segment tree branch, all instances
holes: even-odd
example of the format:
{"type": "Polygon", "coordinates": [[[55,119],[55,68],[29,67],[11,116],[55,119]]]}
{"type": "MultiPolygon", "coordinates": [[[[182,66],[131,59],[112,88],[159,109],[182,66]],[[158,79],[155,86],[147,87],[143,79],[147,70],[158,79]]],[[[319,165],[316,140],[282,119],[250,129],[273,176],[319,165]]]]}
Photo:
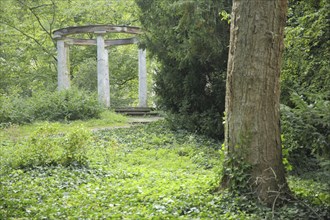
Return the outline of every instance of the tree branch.
{"type": "Polygon", "coordinates": [[[52,27],[55,21],[56,13],[56,9],[55,11],[56,6],[54,1],[52,0],[52,7],[53,5],[52,9],[53,11],[52,16],[52,20],[50,24],[50,31],[52,34],[52,27]]]}
{"type": "Polygon", "coordinates": [[[44,32],[46,32],[46,33],[53,43],[56,48],[56,45],[54,41],[53,41],[51,29],[53,22],[54,24],[55,16],[55,4],[53,0],[51,4],[44,4],[32,7],[29,7],[24,1],[20,1],[21,4],[29,10],[36,19],[39,25],[44,32]],[[53,6],[53,11],[52,22],[48,24],[50,24],[50,30],[46,30],[48,29],[43,25],[39,16],[38,15],[34,10],[43,7],[47,7],[49,6],[53,6]]]}
{"type": "MultiPolygon", "coordinates": [[[[52,0],[52,4],[44,4],[36,6],[31,8],[32,10],[37,9],[43,7],[51,6],[53,3],[53,2],[52,0]]],[[[26,5],[25,4],[25,6],[26,6],[26,5]]]]}
{"type": "Polygon", "coordinates": [[[41,20],[37,14],[30,8],[27,9],[34,15],[34,16],[37,20],[37,21],[42,29],[46,32],[48,36],[52,39],[52,37],[51,32],[47,30],[41,22],[41,20]]]}
{"type": "Polygon", "coordinates": [[[49,55],[57,62],[57,58],[46,49],[37,39],[29,35],[20,29],[10,24],[0,21],[1,23],[6,25],[12,28],[28,38],[32,40],[38,45],[42,48],[41,49],[49,55]]]}
{"type": "Polygon", "coordinates": [[[122,82],[117,83],[118,86],[121,87],[127,83],[135,78],[136,77],[131,77],[125,80],[120,81],[122,82]]]}

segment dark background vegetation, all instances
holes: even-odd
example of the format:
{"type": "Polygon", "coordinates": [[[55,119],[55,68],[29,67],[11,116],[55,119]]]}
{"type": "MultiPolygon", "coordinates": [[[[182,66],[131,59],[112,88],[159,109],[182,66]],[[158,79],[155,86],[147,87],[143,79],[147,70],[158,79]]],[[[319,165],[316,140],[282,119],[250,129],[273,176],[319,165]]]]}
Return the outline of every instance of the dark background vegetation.
{"type": "Polygon", "coordinates": [[[227,20],[224,20],[220,13],[225,10],[230,11],[231,5],[231,1],[211,1],[213,0],[184,2],[180,1],[138,1],[137,3],[141,10],[140,20],[145,32],[143,39],[143,46],[147,47],[152,56],[156,57],[159,63],[161,64],[154,77],[156,94],[158,95],[157,104],[164,109],[170,114],[169,118],[172,122],[173,127],[179,127],[205,134],[218,139],[222,139],[224,131],[223,129],[222,120],[224,109],[225,87],[225,77],[228,57],[229,33],[229,25],[227,20]]]}

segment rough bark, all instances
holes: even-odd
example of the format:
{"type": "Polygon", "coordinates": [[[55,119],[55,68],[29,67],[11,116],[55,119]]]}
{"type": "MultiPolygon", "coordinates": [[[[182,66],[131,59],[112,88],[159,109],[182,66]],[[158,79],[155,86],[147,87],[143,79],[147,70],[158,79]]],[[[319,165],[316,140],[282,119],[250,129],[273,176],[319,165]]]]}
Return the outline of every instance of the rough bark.
{"type": "MultiPolygon", "coordinates": [[[[228,64],[226,88],[226,110],[225,143],[228,158],[242,158],[243,162],[251,166],[249,173],[249,180],[247,184],[261,201],[271,204],[278,198],[280,192],[284,193],[288,190],[282,160],[282,153],[280,135],[280,121],[279,108],[280,88],[279,83],[285,22],[286,20],[287,0],[234,0],[232,9],[230,47],[228,64]]],[[[235,176],[231,177],[224,175],[221,185],[227,187],[231,184],[230,178],[239,178],[235,176]]],[[[232,163],[225,166],[239,166],[240,163],[232,163]]]]}

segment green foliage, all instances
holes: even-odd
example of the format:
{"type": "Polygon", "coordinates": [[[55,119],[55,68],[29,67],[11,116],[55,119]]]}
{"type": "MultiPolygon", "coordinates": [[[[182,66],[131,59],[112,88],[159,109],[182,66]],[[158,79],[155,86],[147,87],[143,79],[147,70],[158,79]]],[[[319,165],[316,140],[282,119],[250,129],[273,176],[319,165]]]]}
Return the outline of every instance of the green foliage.
{"type": "Polygon", "coordinates": [[[289,148],[285,147],[283,144],[283,143],[287,143],[285,137],[284,139],[284,135],[281,135],[282,151],[282,161],[286,171],[288,171],[286,172],[292,171],[293,168],[291,162],[290,164],[288,157],[289,159],[289,148]]]}
{"type": "Polygon", "coordinates": [[[288,159],[287,164],[291,164],[294,173],[303,173],[317,169],[321,166],[324,172],[325,176],[329,176],[329,147],[330,140],[329,125],[330,121],[329,114],[330,109],[329,105],[330,89],[330,50],[329,17],[330,5],[329,1],[324,0],[310,1],[304,1],[290,0],[285,39],[285,46],[284,59],[281,77],[281,110],[282,130],[284,147],[283,151],[288,159]]]}
{"type": "Polygon", "coordinates": [[[301,1],[291,0],[288,15],[288,19],[285,37],[285,46],[284,59],[281,77],[282,103],[291,107],[290,96],[291,92],[296,92],[299,94],[309,93],[320,94],[325,94],[329,100],[330,92],[330,49],[330,32],[329,34],[330,27],[329,18],[330,4],[328,0],[310,1],[301,1]]]}
{"type": "Polygon", "coordinates": [[[222,17],[222,20],[224,20],[228,22],[228,24],[230,24],[231,18],[230,12],[229,14],[227,11],[223,10],[218,14],[222,17]]]}
{"type": "Polygon", "coordinates": [[[32,97],[23,97],[15,95],[6,95],[0,97],[0,123],[12,123],[19,124],[30,123],[37,120],[57,121],[86,119],[99,117],[103,109],[99,104],[95,94],[94,94],[76,89],[71,89],[59,92],[44,92],[34,93],[32,97]]]}
{"type": "Polygon", "coordinates": [[[100,114],[100,118],[96,118],[90,119],[86,121],[79,121],[81,120],[71,122],[72,125],[82,124],[86,127],[91,128],[101,128],[105,127],[122,125],[126,123],[128,118],[121,114],[118,114],[114,112],[107,110],[109,111],[104,111],[100,114]]]}
{"type": "MultiPolygon", "coordinates": [[[[221,180],[221,187],[226,188],[231,192],[246,195],[251,193],[252,189],[250,188],[250,184],[251,174],[250,176],[252,166],[245,162],[244,153],[242,153],[242,149],[238,146],[235,146],[236,150],[241,153],[239,153],[228,155],[222,155],[223,161],[223,168],[220,175],[222,179],[221,180]]],[[[225,149],[223,144],[221,154],[225,154],[225,149]]]]}
{"type": "Polygon", "coordinates": [[[288,158],[290,163],[291,163],[297,172],[302,172],[317,169],[321,164],[327,174],[330,170],[329,163],[323,163],[330,160],[330,151],[329,153],[330,145],[330,117],[329,113],[330,107],[330,103],[326,98],[321,95],[311,95],[299,96],[298,94],[292,93],[291,100],[295,107],[291,108],[282,104],[281,109],[282,128],[284,136],[283,145],[284,143],[284,148],[289,154],[288,158]]]}
{"type": "Polygon", "coordinates": [[[0,96],[0,122],[2,126],[1,127],[8,125],[6,124],[15,123],[21,123],[21,124],[25,123],[29,123],[33,121],[33,110],[32,108],[30,99],[24,99],[24,98],[17,95],[3,95],[5,96],[0,96]]]}
{"type": "Polygon", "coordinates": [[[171,128],[175,130],[184,129],[202,134],[206,134],[212,138],[218,139],[222,139],[223,135],[222,113],[218,112],[214,109],[206,110],[202,113],[195,112],[189,115],[183,114],[179,114],[167,113],[166,118],[169,123],[170,121],[171,128]]]}
{"type": "Polygon", "coordinates": [[[39,91],[45,89],[51,90],[55,88],[56,84],[56,52],[55,45],[52,40],[52,36],[51,32],[53,31],[55,14],[55,7],[52,1],[47,0],[41,1],[33,1],[29,0],[25,1],[17,0],[4,0],[1,2],[0,15],[1,42],[0,47],[0,94],[10,94],[16,92],[27,95],[34,91],[39,91]]]}
{"type": "Polygon", "coordinates": [[[313,203],[316,204],[324,205],[325,204],[330,205],[330,195],[328,191],[330,184],[329,182],[316,182],[315,180],[311,179],[305,179],[293,176],[289,176],[288,180],[290,187],[297,197],[304,198],[304,200],[308,200],[313,203]]]}
{"type": "Polygon", "coordinates": [[[25,168],[41,166],[60,165],[68,166],[69,165],[87,165],[87,149],[90,143],[91,136],[91,132],[80,126],[72,127],[67,133],[60,133],[60,124],[45,124],[39,128],[26,140],[21,140],[17,142],[8,142],[1,146],[1,166],[4,168],[25,168]]]}
{"type": "MultiPolygon", "coordinates": [[[[45,166],[53,164],[57,164],[60,159],[62,154],[60,144],[60,138],[56,137],[56,133],[57,127],[51,127],[46,125],[46,126],[40,128],[33,134],[31,136],[25,143],[18,143],[18,147],[14,147],[18,154],[20,159],[16,162],[14,157],[13,159],[8,158],[11,163],[13,168],[20,167],[24,168],[25,167],[41,166],[45,166]]],[[[10,152],[7,153],[11,154],[10,152]]]]}
{"type": "Polygon", "coordinates": [[[230,10],[230,1],[199,0],[195,1],[173,0],[152,1],[136,0],[137,3],[141,10],[140,19],[145,32],[142,37],[141,47],[146,47],[153,57],[159,61],[160,67],[156,69],[155,80],[156,83],[155,90],[158,97],[158,106],[171,112],[173,117],[178,116],[172,120],[181,122],[173,125],[175,126],[182,125],[182,127],[195,131],[201,132],[218,138],[222,138],[223,128],[221,120],[224,109],[225,83],[224,77],[226,68],[229,39],[229,26],[227,22],[222,20],[219,13],[224,10],[230,10]]]}
{"type": "Polygon", "coordinates": [[[65,121],[59,123],[61,125],[57,125],[59,122],[37,122],[30,124],[21,125],[13,124],[8,125],[3,128],[0,128],[0,139],[6,142],[15,142],[19,141],[24,140],[33,132],[41,127],[46,126],[48,123],[52,126],[58,127],[58,133],[64,133],[71,129],[71,127],[77,127],[82,126],[91,129],[96,130],[115,127],[122,126],[127,126],[127,117],[110,111],[105,111],[100,114],[100,118],[95,118],[87,120],[81,121],[83,120],[69,121],[71,122],[65,121]]]}
{"type": "MultiPolygon", "coordinates": [[[[0,95],[22,94],[29,96],[37,92],[54,91],[57,86],[57,71],[56,42],[53,38],[52,32],[57,29],[66,27],[93,24],[106,24],[139,26],[137,15],[137,7],[134,0],[119,1],[115,0],[75,0],[65,1],[43,0],[2,0],[0,11],[0,37],[1,41],[0,48],[0,95]]],[[[124,105],[133,105],[136,101],[138,88],[137,45],[130,46],[112,47],[109,52],[110,60],[109,64],[110,70],[111,93],[113,104],[124,105]]],[[[83,89],[95,92],[97,80],[96,68],[96,47],[82,47],[70,46],[70,75],[74,84],[83,89]]],[[[132,35],[126,35],[118,36],[110,33],[106,38],[111,39],[132,37],[132,35]]],[[[88,39],[95,38],[95,35],[86,34],[77,37],[88,39]]]]}
{"type": "Polygon", "coordinates": [[[60,92],[54,93],[50,93],[38,94],[34,96],[35,100],[35,107],[34,105],[35,114],[39,120],[59,121],[60,120],[73,120],[86,119],[95,117],[99,117],[99,116],[103,109],[97,101],[96,94],[87,92],[73,88],[74,89],[65,90],[60,92]]]}
{"type": "MultiPolygon", "coordinates": [[[[86,155],[88,166],[67,166],[43,165],[31,168],[15,169],[1,165],[0,218],[5,219],[29,218],[69,219],[73,218],[106,219],[116,218],[131,219],[286,219],[306,218],[308,219],[325,218],[329,213],[327,209],[326,185],[312,181],[306,181],[299,178],[288,179],[291,186],[304,200],[314,193],[319,195],[317,199],[302,202],[292,201],[282,208],[271,209],[257,204],[245,196],[232,194],[226,192],[214,193],[214,187],[218,185],[218,168],[221,163],[221,158],[218,151],[221,144],[217,141],[185,131],[171,131],[167,122],[158,122],[144,126],[134,126],[130,128],[121,129],[103,130],[93,133],[87,148],[86,155]],[[311,190],[309,183],[313,186],[311,190]]],[[[78,141],[76,137],[81,131],[75,133],[77,127],[72,128],[69,132],[61,133],[56,132],[61,126],[44,126],[39,132],[41,140],[48,139],[47,143],[59,141],[65,144],[68,137],[74,138],[71,143],[78,141]]],[[[0,161],[7,161],[6,157],[15,158],[19,154],[9,153],[10,146],[0,142],[0,161]]],[[[79,140],[84,139],[84,134],[79,140]]],[[[33,137],[38,138],[35,133],[33,137]]]]}
{"type": "Polygon", "coordinates": [[[90,143],[91,133],[90,131],[82,127],[76,127],[70,132],[66,135],[64,140],[62,141],[61,145],[64,151],[61,159],[61,163],[65,165],[70,165],[76,163],[83,165],[87,165],[87,151],[90,143]]]}
{"type": "Polygon", "coordinates": [[[97,60],[94,58],[96,57],[88,58],[89,57],[85,58],[83,63],[79,63],[79,66],[75,68],[72,84],[81,89],[84,89],[88,91],[93,92],[97,91],[97,70],[96,68],[97,64],[97,60]]]}

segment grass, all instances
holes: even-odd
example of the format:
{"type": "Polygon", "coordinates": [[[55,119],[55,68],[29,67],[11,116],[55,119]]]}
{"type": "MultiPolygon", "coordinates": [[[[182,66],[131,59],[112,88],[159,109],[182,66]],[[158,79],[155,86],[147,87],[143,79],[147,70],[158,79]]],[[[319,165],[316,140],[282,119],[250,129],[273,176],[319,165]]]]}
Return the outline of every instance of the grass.
{"type": "Polygon", "coordinates": [[[58,122],[46,122],[44,121],[40,122],[36,122],[32,124],[20,125],[12,125],[6,128],[0,129],[0,140],[8,140],[17,141],[23,138],[27,137],[36,130],[46,124],[58,125],[63,133],[69,130],[73,127],[80,126],[88,128],[104,128],[108,127],[121,126],[127,124],[127,117],[123,116],[124,115],[117,114],[111,111],[103,111],[99,119],[92,119],[84,121],[80,120],[63,122],[62,123],[58,122]]]}
{"type": "MultiPolygon", "coordinates": [[[[141,126],[96,131],[92,135],[92,139],[86,152],[87,164],[83,166],[75,163],[69,166],[59,165],[41,165],[15,169],[5,165],[1,165],[0,178],[1,185],[0,198],[0,219],[130,219],[278,219],[311,219],[324,218],[330,214],[327,210],[330,204],[327,189],[328,185],[314,180],[303,180],[297,177],[289,177],[289,183],[292,189],[304,202],[293,202],[281,208],[274,210],[253,202],[243,195],[234,195],[227,192],[214,192],[214,188],[217,186],[221,169],[221,155],[219,151],[221,143],[205,137],[183,131],[171,131],[164,121],[141,126]],[[311,197],[318,193],[318,202],[311,197]]],[[[8,152],[11,148],[4,142],[0,146],[0,160],[3,156],[15,158],[15,154],[8,152]]],[[[84,123],[89,128],[98,126],[97,121],[84,123]]],[[[60,129],[65,129],[71,126],[66,125],[60,129]]],[[[103,121],[101,126],[109,126],[103,121]]],[[[31,126],[30,131],[36,129],[31,126]]]]}

